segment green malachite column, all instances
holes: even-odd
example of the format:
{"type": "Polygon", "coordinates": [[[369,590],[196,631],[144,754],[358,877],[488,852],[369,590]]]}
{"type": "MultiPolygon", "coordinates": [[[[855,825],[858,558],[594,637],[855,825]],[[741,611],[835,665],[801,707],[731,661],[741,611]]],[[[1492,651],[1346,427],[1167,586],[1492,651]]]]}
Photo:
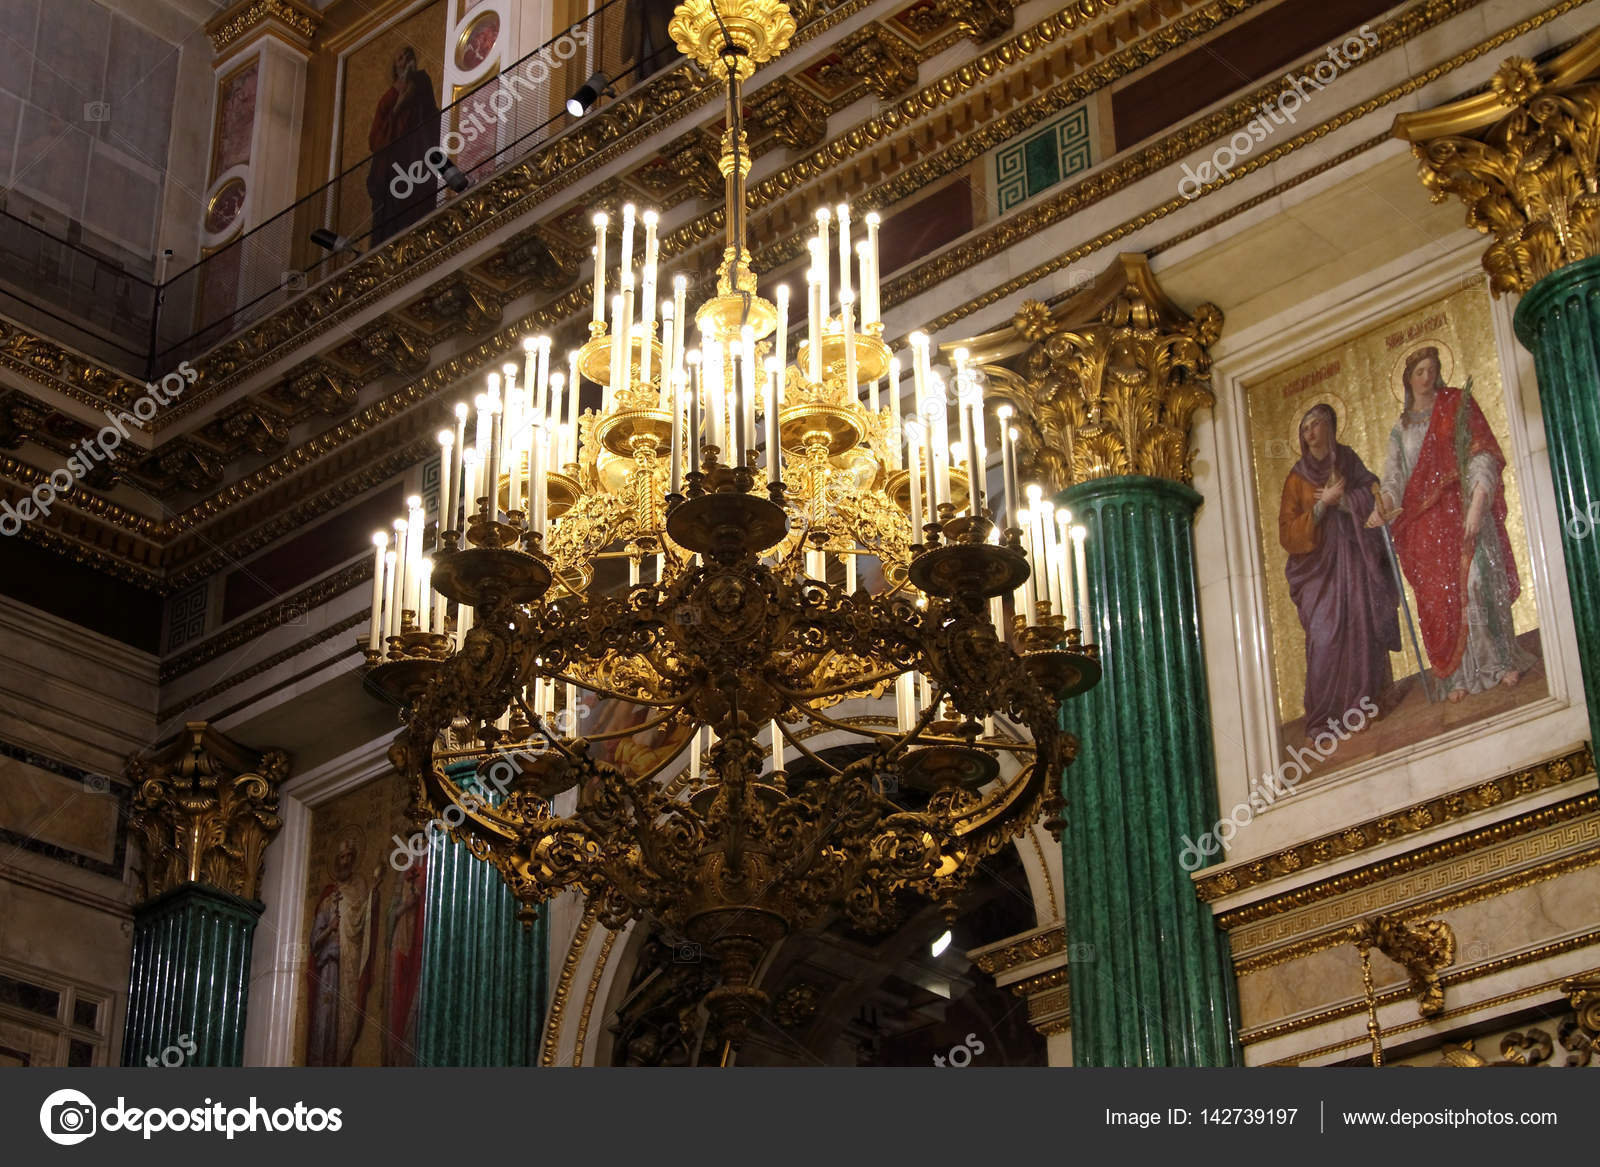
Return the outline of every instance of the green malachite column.
{"type": "Polygon", "coordinates": [[[130,758],[124,773],[133,786],[130,829],[141,841],[142,896],[136,911],[123,1049],[124,1065],[241,1066],[242,1062],[252,937],[263,907],[257,900],[264,849],[282,825],[277,813],[278,788],[288,773],[288,757],[280,750],[254,751],[238,745],[203,722],[192,722],[172,741],[149,755],[130,758]]]}
{"type": "MultiPolygon", "coordinates": [[[[427,857],[424,915],[424,952],[417,1026],[418,1066],[537,1066],[547,991],[547,925],[543,916],[528,927],[516,919],[517,903],[496,870],[441,834],[436,836],[427,857]]],[[[451,777],[466,785],[475,767],[467,762],[450,768],[451,777]]]]}
{"type": "Polygon", "coordinates": [[[1560,269],[1536,282],[1514,313],[1517,335],[1534,356],[1563,546],[1592,738],[1600,741],[1600,369],[1600,258],[1587,258],[1560,269]]]}
{"type": "Polygon", "coordinates": [[[199,883],[187,883],[136,909],[128,1010],[124,1029],[123,1064],[129,1066],[164,1065],[241,1066],[252,939],[263,905],[199,883]]]}
{"type": "Polygon", "coordinates": [[[1062,719],[1082,743],[1076,761],[1065,769],[1066,829],[1063,838],[1067,899],[1074,1064],[1090,1066],[1226,1066],[1240,1063],[1236,989],[1227,940],[1179,860],[1184,838],[1196,839],[1216,823],[1218,810],[1194,567],[1193,518],[1201,497],[1189,487],[1161,478],[1127,475],[1090,480],[1066,489],[1058,498],[1088,530],[1092,640],[1101,646],[1105,677],[1094,690],[1066,704],[1062,719]]]}

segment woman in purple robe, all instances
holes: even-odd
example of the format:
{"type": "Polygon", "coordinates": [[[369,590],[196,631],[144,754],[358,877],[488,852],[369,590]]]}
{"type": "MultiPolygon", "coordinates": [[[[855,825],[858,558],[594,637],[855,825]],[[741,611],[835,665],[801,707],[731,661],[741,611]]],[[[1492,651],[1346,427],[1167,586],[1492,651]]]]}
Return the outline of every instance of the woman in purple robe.
{"type": "Polygon", "coordinates": [[[1335,441],[1337,418],[1331,406],[1319,403],[1306,412],[1299,427],[1301,455],[1285,482],[1280,510],[1279,541],[1288,553],[1286,577],[1306,635],[1305,723],[1307,735],[1315,734],[1329,719],[1341,720],[1352,710],[1361,709],[1367,717],[1375,716],[1380,697],[1393,681],[1389,654],[1402,648],[1397,614],[1399,591],[1380,531],[1364,526],[1375,505],[1373,492],[1379,481],[1351,448],[1335,441]]]}

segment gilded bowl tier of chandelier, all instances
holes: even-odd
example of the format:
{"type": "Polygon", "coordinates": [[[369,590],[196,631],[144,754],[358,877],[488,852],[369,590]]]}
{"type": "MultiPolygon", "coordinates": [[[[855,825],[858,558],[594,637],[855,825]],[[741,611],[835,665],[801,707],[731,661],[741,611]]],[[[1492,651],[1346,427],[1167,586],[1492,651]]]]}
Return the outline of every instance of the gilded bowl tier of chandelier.
{"type": "MultiPolygon", "coordinates": [[[[440,530],[430,567],[375,581],[370,682],[407,706],[408,726],[392,756],[414,785],[418,821],[442,818],[474,854],[496,866],[525,912],[567,888],[589,896],[607,928],[650,919],[718,960],[721,984],[706,1001],[730,1041],[765,1000],[755,986],[762,957],[788,933],[838,920],[881,930],[929,900],[950,913],[980,863],[1060,806],[1060,777],[1077,744],[1059,725],[1062,701],[1099,680],[1097,652],[1079,640],[1069,557],[1037,574],[1054,528],[1020,520],[1012,462],[1003,460],[1003,507],[986,492],[983,405],[962,406],[955,451],[923,337],[910,353],[918,401],[930,400],[926,433],[899,416],[900,375],[877,312],[876,217],[859,243],[840,208],[837,312],[830,294],[830,224],[813,244],[805,336],[789,349],[786,300],[758,297],[744,242],[741,81],[787,44],[794,21],[776,0],[695,0],[680,6],[671,27],[686,55],[727,79],[728,244],[716,294],[693,314],[700,342],[692,348],[687,307],[655,309],[656,219],[647,215],[642,282],[635,286],[634,215],[629,207],[615,280],[607,270],[608,222],[597,217],[594,323],[567,369],[604,387],[600,410],[576,411],[577,381],[566,382],[576,433],[560,423],[561,374],[535,345],[519,390],[513,365],[480,408],[481,464],[466,461],[464,412],[457,447],[445,446],[440,530]],[[594,754],[605,740],[653,733],[682,744],[644,766],[619,766],[594,754]],[[638,707],[625,730],[584,736],[576,695],[638,707]],[[609,556],[627,560],[633,583],[620,593],[594,587],[595,566],[609,556]],[[896,716],[842,715],[842,702],[892,698],[896,716]],[[497,763],[512,779],[496,788],[486,778],[497,763]],[[501,424],[530,433],[525,451],[501,424]],[[831,734],[824,757],[806,743],[831,734]],[[839,764],[838,737],[857,748],[839,764]]],[[[955,388],[974,388],[978,379],[958,364],[955,388]]]]}

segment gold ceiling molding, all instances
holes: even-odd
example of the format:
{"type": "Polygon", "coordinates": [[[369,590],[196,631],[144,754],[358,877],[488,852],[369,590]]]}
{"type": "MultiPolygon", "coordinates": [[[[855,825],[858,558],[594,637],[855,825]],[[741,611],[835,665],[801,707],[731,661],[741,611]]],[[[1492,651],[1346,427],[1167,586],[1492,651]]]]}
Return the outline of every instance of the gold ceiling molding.
{"type": "Polygon", "coordinates": [[[323,20],[321,14],[295,0],[241,0],[205,24],[205,31],[210,38],[215,56],[219,61],[226,55],[228,49],[259,30],[277,35],[292,45],[303,50],[308,48],[323,20]]]}
{"type": "Polygon", "coordinates": [[[545,1025],[544,1041],[540,1061],[540,1066],[551,1067],[555,1065],[566,1004],[570,996],[572,984],[592,930],[597,920],[598,909],[594,902],[586,899],[584,911],[575,931],[553,992],[545,1025]]]}
{"type": "Polygon", "coordinates": [[[1419,178],[1437,204],[1455,195],[1466,205],[1468,226],[1496,238],[1482,259],[1493,292],[1525,294],[1542,278],[1567,265],[1600,254],[1600,197],[1595,186],[1600,150],[1600,31],[1593,32],[1542,68],[1522,57],[1508,57],[1494,74],[1488,91],[1433,109],[1397,116],[1393,134],[1410,143],[1419,163],[1419,178]]]}
{"type": "Polygon", "coordinates": [[[1047,892],[1049,908],[1049,919],[1062,921],[1063,917],[1058,904],[1054,880],[1042,846],[1039,841],[1037,831],[1029,831],[1027,835],[1035,851],[1047,892]]]}
{"type": "Polygon", "coordinates": [[[992,976],[1006,972],[1023,964],[1042,959],[1066,950],[1066,935],[1064,927],[1054,927],[1046,931],[1025,935],[995,948],[979,952],[973,956],[974,963],[984,972],[992,976]]]}
{"type": "MultiPolygon", "coordinates": [[[[1600,943],[1600,930],[1594,930],[1465,969],[1444,972],[1439,979],[1447,989],[1489,975],[1530,964],[1600,943]]],[[[1569,974],[1445,1011],[1433,1017],[1419,1019],[1381,1030],[1384,1038],[1428,1028],[1436,1030],[1441,1023],[1506,1004],[1555,991],[1566,992],[1565,985],[1574,980],[1569,974]]],[[[1360,997],[1293,1019],[1240,1031],[1240,1045],[1252,1045],[1312,1028],[1366,1011],[1365,997],[1360,997]]],[[[1293,1065],[1344,1049],[1367,1045],[1371,1039],[1366,1033],[1279,1059],[1266,1065],[1293,1065]]],[[[1408,984],[1377,994],[1376,1003],[1381,1006],[1405,999],[1412,992],[1408,984]]]]}
{"type": "MultiPolygon", "coordinates": [[[[1600,821],[1592,818],[1569,825],[1565,836],[1549,840],[1549,849],[1582,845],[1587,849],[1530,865],[1501,876],[1421,899],[1408,900],[1405,888],[1386,898],[1369,897],[1362,902],[1350,904],[1350,915],[1403,903],[1389,913],[1403,918],[1439,914],[1488,900],[1600,864],[1600,821]]],[[[1302,937],[1292,943],[1234,958],[1235,974],[1242,975],[1297,960],[1349,942],[1347,926],[1302,937]]],[[[1527,859],[1526,854],[1500,858],[1527,859]]],[[[1304,922],[1311,926],[1326,921],[1304,922]]]]}
{"type": "Polygon", "coordinates": [[[178,738],[148,757],[130,756],[124,773],[134,788],[129,825],[143,840],[143,899],[147,902],[188,883],[203,883],[249,901],[257,898],[265,849],[282,825],[277,813],[279,787],[288,774],[289,758],[282,750],[253,751],[236,744],[205,721],[188,722],[178,738]]]}
{"type": "MultiPolygon", "coordinates": [[[[1474,814],[1500,802],[1582,779],[1594,771],[1594,757],[1587,742],[1553,757],[1287,848],[1273,856],[1217,870],[1196,880],[1197,895],[1205,903],[1269,881],[1299,872],[1474,814]]],[[[1218,923],[1229,930],[1458,855],[1465,854],[1587,811],[1578,809],[1576,800],[1546,808],[1251,905],[1219,914],[1218,923]]]]}
{"type": "MultiPolygon", "coordinates": [[[[934,283],[1021,242],[1050,223],[1110,194],[1142,175],[1123,163],[1111,169],[1119,178],[1095,177],[1092,198],[1084,198],[1091,188],[1081,183],[1033,210],[909,273],[890,286],[885,303],[897,302],[922,290],[921,282],[934,283]]],[[[1455,68],[1576,7],[1586,0],[1565,0],[1464,53],[1265,154],[1243,161],[1233,177],[1252,172],[1324,136],[1327,132],[1431,82],[1455,68]]],[[[1180,197],[1132,219],[1079,247],[1054,258],[941,316],[930,326],[937,331],[1008,296],[1187,205],[1180,197]]],[[[198,503],[170,521],[174,527],[187,527],[300,468],[297,464],[273,463],[232,485],[226,502],[215,496],[198,503]]],[[[1396,17],[1407,37],[1432,25],[1446,5],[1437,1],[1396,17]]],[[[580,310],[581,293],[574,293],[537,316],[557,322],[580,310]]],[[[1176,156],[1199,145],[1185,129],[1139,154],[1162,153],[1174,140],[1186,143],[1172,152],[1176,156]]],[[[1464,10],[1481,0],[1457,0],[1449,7],[1464,10]]],[[[509,344],[496,344],[496,355],[509,349],[509,344]]],[[[811,26],[804,26],[799,39],[804,39],[811,26]]]]}

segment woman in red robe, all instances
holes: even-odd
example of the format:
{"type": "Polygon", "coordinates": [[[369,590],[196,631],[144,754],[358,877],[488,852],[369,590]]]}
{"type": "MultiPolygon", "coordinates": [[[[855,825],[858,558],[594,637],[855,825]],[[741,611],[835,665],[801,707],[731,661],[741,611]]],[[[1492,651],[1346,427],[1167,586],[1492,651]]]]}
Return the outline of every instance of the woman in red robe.
{"type": "Polygon", "coordinates": [[[1514,686],[1537,660],[1517,644],[1511,608],[1521,589],[1506,524],[1507,509],[1502,478],[1506,458],[1471,392],[1441,384],[1438,348],[1427,346],[1408,354],[1402,374],[1406,408],[1391,432],[1379,510],[1368,521],[1369,526],[1389,525],[1403,572],[1415,591],[1419,628],[1432,673],[1453,703],[1498,685],[1514,686]]]}

